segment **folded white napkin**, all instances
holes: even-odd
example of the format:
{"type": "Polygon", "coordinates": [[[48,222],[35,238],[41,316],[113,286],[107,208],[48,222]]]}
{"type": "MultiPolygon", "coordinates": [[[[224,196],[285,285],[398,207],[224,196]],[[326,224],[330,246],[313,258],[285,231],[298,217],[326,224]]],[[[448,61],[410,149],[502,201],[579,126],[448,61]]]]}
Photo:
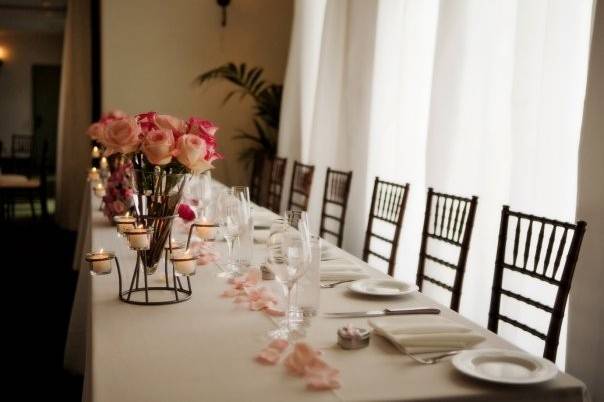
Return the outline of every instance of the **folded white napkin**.
{"type": "Polygon", "coordinates": [[[271,224],[277,217],[275,214],[270,211],[266,210],[257,210],[255,209],[253,213],[253,221],[255,226],[270,226],[271,224]]]}
{"type": "Polygon", "coordinates": [[[253,235],[254,241],[258,243],[266,243],[270,234],[270,230],[254,230],[253,235]]]}
{"type": "Polygon", "coordinates": [[[341,259],[328,261],[321,261],[320,274],[320,281],[355,280],[370,277],[363,268],[352,262],[341,259]]]}
{"type": "Polygon", "coordinates": [[[401,350],[408,353],[419,353],[442,352],[469,348],[483,341],[485,337],[462,325],[453,322],[441,316],[402,316],[370,319],[369,323],[374,329],[376,334],[383,336],[401,350]]]}

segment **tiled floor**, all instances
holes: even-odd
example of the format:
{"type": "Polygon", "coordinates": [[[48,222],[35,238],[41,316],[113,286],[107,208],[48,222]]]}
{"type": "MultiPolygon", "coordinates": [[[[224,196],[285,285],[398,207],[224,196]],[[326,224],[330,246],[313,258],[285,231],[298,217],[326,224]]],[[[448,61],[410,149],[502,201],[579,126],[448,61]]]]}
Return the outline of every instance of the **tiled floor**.
{"type": "Polygon", "coordinates": [[[12,222],[0,222],[0,243],[3,256],[0,263],[1,272],[4,279],[4,307],[6,322],[11,324],[4,326],[6,355],[15,356],[14,361],[3,361],[3,367],[11,367],[12,374],[22,380],[27,378],[28,387],[19,386],[19,397],[12,400],[31,400],[38,397],[51,398],[58,401],[81,401],[82,378],[65,372],[62,367],[65,339],[77,277],[77,273],[71,269],[76,233],[59,228],[54,222],[33,221],[29,218],[19,214],[20,218],[12,222]]]}

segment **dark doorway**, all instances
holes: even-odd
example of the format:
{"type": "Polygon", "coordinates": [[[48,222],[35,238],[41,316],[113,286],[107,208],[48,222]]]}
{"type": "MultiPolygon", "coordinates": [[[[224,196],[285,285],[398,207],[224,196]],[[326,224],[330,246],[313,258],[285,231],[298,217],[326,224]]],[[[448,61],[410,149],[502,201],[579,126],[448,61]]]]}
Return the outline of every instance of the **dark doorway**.
{"type": "MultiPolygon", "coordinates": [[[[46,163],[48,175],[53,177],[56,169],[56,154],[57,132],[59,97],[61,73],[61,67],[58,65],[32,65],[32,83],[33,139],[36,146],[36,152],[40,152],[42,142],[47,140],[48,146],[48,154],[46,163]]],[[[39,161],[40,155],[36,154],[34,160],[39,161]]]]}

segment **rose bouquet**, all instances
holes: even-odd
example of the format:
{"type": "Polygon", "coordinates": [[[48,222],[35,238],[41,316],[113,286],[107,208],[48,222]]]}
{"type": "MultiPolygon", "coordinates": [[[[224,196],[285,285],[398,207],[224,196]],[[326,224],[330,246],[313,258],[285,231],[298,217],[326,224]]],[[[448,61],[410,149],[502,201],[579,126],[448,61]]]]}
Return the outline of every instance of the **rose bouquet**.
{"type": "Polygon", "coordinates": [[[169,115],[164,115],[152,112],[129,116],[121,112],[112,112],[103,117],[100,121],[91,125],[88,130],[88,135],[103,146],[105,155],[120,154],[131,161],[133,169],[131,174],[135,214],[140,224],[153,229],[150,249],[143,253],[142,259],[149,274],[156,270],[164,245],[169,235],[176,207],[180,201],[184,187],[191,174],[201,174],[213,168],[212,162],[223,157],[217,151],[215,134],[218,128],[209,121],[194,117],[185,121],[169,115]]]}
{"type": "Polygon", "coordinates": [[[185,121],[172,116],[158,114],[154,112],[143,113],[135,116],[129,116],[120,111],[113,111],[102,117],[100,121],[92,124],[87,131],[91,139],[98,141],[105,149],[105,157],[117,153],[125,155],[131,159],[135,169],[141,169],[153,171],[158,167],[168,173],[201,173],[212,168],[212,162],[218,159],[222,159],[222,155],[217,152],[215,134],[218,128],[208,120],[192,117],[185,121]]]}

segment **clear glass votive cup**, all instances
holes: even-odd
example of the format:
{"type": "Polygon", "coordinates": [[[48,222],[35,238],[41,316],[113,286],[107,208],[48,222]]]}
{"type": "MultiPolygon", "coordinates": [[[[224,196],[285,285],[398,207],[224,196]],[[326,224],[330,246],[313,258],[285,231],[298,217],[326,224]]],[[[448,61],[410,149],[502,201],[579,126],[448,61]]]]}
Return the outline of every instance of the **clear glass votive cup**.
{"type": "Polygon", "coordinates": [[[91,275],[95,276],[99,276],[106,275],[111,273],[115,256],[114,252],[100,250],[95,252],[90,252],[86,254],[85,259],[89,264],[89,270],[91,275]]]}
{"type": "Polygon", "coordinates": [[[123,237],[125,231],[132,228],[136,227],[136,219],[134,216],[126,215],[113,216],[113,220],[116,225],[117,232],[119,237],[123,237]]]}
{"type": "Polygon", "coordinates": [[[186,277],[195,275],[197,262],[197,257],[193,256],[188,253],[173,253],[170,259],[172,263],[175,275],[178,276],[182,276],[186,277]]]}
{"type": "Polygon", "coordinates": [[[124,233],[127,238],[129,245],[130,249],[136,251],[140,251],[149,250],[153,230],[152,228],[136,227],[132,227],[124,231],[124,233]]]}
{"type": "Polygon", "coordinates": [[[202,218],[200,222],[195,223],[195,233],[201,240],[206,241],[211,241],[215,239],[217,226],[216,224],[202,218]]]}

